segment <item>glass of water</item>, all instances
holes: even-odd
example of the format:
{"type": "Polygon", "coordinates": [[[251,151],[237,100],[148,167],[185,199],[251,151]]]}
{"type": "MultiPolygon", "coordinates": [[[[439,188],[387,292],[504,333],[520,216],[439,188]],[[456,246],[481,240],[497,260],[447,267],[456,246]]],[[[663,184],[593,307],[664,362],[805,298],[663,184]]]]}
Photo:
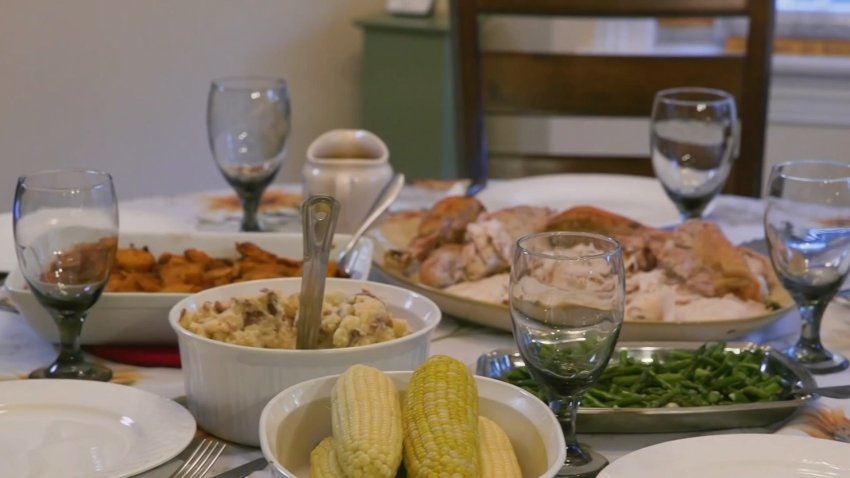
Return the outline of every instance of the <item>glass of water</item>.
{"type": "Polygon", "coordinates": [[[793,161],[777,165],[772,169],[768,185],[767,205],[764,218],[765,232],[772,263],[782,283],[796,301],[802,320],[802,330],[798,341],[787,353],[813,373],[832,373],[848,368],[848,359],[823,348],[820,337],[820,327],[823,314],[827,306],[843,284],[850,268],[850,164],[830,161],[793,161]]]}
{"type": "Polygon", "coordinates": [[[578,443],[576,435],[576,419],[578,406],[583,395],[598,379],[611,357],[623,322],[625,290],[625,278],[622,250],[618,242],[610,238],[590,233],[546,232],[525,236],[518,241],[512,265],[509,296],[514,337],[528,370],[545,392],[551,409],[560,419],[567,444],[567,460],[558,476],[587,477],[595,476],[608,462],[605,458],[578,443]]]}
{"type": "Polygon", "coordinates": [[[736,104],[733,95],[721,90],[693,87],[684,87],[659,91],[655,97],[651,120],[651,151],[653,168],[667,194],[676,205],[683,220],[700,217],[715,196],[723,189],[737,154],[738,144],[736,104]]]}

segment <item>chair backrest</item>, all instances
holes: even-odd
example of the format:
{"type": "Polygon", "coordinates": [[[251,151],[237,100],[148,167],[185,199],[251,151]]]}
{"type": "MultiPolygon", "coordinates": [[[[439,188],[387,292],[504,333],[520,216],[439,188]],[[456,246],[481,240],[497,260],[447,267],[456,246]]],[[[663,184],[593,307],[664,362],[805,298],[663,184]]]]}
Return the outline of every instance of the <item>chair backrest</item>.
{"type": "MultiPolygon", "coordinates": [[[[760,195],[766,128],[766,118],[775,7],[774,0],[452,0],[452,17],[460,118],[458,135],[462,170],[476,183],[487,182],[489,157],[483,119],[485,115],[526,115],[624,117],[650,117],[655,92],[662,89],[681,86],[701,86],[722,89],[731,92],[737,100],[741,130],[740,154],[727,183],[726,192],[754,196],[760,195]],[[685,55],[642,56],[613,54],[504,52],[483,50],[480,45],[479,20],[482,15],[522,15],[556,17],[632,18],[747,17],[749,25],[745,52],[685,55]]],[[[649,157],[598,156],[582,157],[534,154],[523,156],[524,171],[529,174],[555,171],[596,172],[654,175],[649,157]]]]}

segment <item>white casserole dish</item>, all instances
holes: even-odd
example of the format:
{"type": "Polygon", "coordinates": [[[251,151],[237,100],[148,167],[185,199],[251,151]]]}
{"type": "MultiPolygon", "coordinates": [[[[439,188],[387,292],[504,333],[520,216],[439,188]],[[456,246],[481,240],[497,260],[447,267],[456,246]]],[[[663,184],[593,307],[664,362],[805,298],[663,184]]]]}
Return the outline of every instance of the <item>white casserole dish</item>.
{"type": "Polygon", "coordinates": [[[183,309],[195,310],[207,301],[227,302],[230,298],[258,296],[264,288],[286,295],[300,292],[301,278],[289,278],[252,281],[222,286],[197,293],[180,301],[170,310],[169,321],[177,335],[189,410],[203,429],[221,438],[252,446],[259,446],[258,426],[262,409],[270,399],[286,388],[303,381],[323,376],[342,373],[352,364],[363,363],[385,370],[412,370],[428,357],[431,334],[441,319],[441,311],[429,298],[392,285],[348,279],[328,279],[325,292],[341,292],[348,296],[367,290],[387,304],[392,315],[408,322],[410,334],[390,341],[351,348],[302,350],[261,348],[230,344],[203,337],[187,330],[178,322],[183,309]]]}
{"type": "MultiPolygon", "coordinates": [[[[190,295],[186,293],[105,292],[90,311],[82,330],[81,341],[82,345],[109,344],[176,344],[176,335],[168,323],[168,314],[173,305],[190,295]]],[[[279,256],[302,259],[303,241],[301,233],[216,233],[185,232],[181,233],[122,233],[119,238],[119,248],[132,244],[138,247],[147,246],[156,257],[165,252],[179,254],[189,248],[196,248],[216,257],[239,257],[235,247],[235,242],[251,242],[279,256]]],[[[16,267],[6,279],[5,286],[12,302],[39,336],[54,343],[58,342],[58,330],[53,320],[32,294],[20,271],[16,267]]],[[[368,278],[371,266],[373,245],[369,239],[363,238],[358,243],[353,261],[353,275],[357,278],[368,278]]],[[[349,235],[337,234],[334,238],[331,255],[333,259],[349,239],[349,235]]]]}

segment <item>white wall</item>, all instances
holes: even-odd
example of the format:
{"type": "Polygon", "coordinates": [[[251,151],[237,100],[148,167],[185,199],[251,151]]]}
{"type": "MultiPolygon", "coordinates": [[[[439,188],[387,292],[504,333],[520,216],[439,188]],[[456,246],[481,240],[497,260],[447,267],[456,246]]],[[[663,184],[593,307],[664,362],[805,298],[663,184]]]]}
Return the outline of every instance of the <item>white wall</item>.
{"type": "Polygon", "coordinates": [[[60,167],[89,167],[112,171],[121,198],[227,187],[211,160],[205,132],[205,103],[210,80],[218,76],[251,74],[281,76],[289,81],[293,111],[293,131],[288,150],[289,164],[278,179],[296,179],[308,143],[327,128],[356,126],[359,115],[359,89],[362,34],[352,21],[384,10],[385,0],[144,0],[132,1],[110,0],[1,0],[0,5],[0,189],[0,210],[10,209],[16,177],[28,171],[60,167]]]}

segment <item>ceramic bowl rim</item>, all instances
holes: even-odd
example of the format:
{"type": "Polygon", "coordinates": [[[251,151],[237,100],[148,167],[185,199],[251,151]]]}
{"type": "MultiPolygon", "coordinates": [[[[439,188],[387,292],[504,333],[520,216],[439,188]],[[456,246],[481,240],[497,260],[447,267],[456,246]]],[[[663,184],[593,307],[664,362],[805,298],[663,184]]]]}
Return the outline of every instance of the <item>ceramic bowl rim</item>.
{"type": "Polygon", "coordinates": [[[334,356],[344,356],[356,354],[367,354],[371,351],[416,341],[432,332],[442,320],[442,312],[434,302],[423,295],[397,286],[369,281],[339,278],[328,278],[326,288],[332,288],[334,284],[344,283],[349,284],[357,284],[365,288],[391,290],[408,295],[411,299],[420,301],[430,310],[426,317],[417,317],[424,326],[405,336],[388,341],[355,347],[304,350],[296,349],[273,349],[227,343],[200,336],[184,328],[179,322],[181,312],[189,303],[198,302],[195,298],[199,295],[211,295],[230,288],[241,288],[247,285],[256,285],[258,294],[263,288],[272,288],[276,284],[287,282],[292,283],[301,281],[300,277],[255,280],[229,284],[209,289],[187,296],[172,306],[168,318],[169,324],[180,339],[186,339],[229,350],[254,353],[271,356],[325,357],[334,356]]]}

